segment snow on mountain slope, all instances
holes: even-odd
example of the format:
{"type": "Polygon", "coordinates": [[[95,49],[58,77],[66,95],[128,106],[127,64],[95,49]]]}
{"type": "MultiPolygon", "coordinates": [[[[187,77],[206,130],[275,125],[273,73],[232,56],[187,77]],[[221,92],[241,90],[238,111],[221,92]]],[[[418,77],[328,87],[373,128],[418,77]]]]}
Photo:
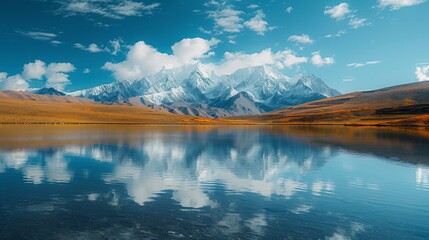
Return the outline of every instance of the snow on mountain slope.
{"type": "Polygon", "coordinates": [[[111,102],[128,102],[139,103],[159,109],[163,109],[171,112],[191,115],[217,117],[228,115],[256,114],[280,108],[338,95],[337,91],[330,88],[320,79],[312,75],[299,75],[291,79],[278,71],[268,66],[251,67],[240,69],[230,75],[218,76],[204,65],[200,64],[194,64],[171,69],[163,69],[157,73],[139,80],[117,82],[71,93],[70,95],[90,98],[96,101],[111,102]]]}
{"type": "Polygon", "coordinates": [[[311,74],[307,74],[309,75],[299,75],[298,80],[295,85],[295,91],[298,92],[305,92],[303,91],[318,93],[327,97],[335,96],[340,94],[339,92],[335,90],[330,88],[319,78],[311,74]]]}
{"type": "Polygon", "coordinates": [[[103,102],[112,102],[125,101],[130,97],[144,94],[148,89],[149,87],[153,85],[147,78],[143,78],[145,79],[134,81],[125,81],[115,82],[110,84],[106,84],[96,87],[89,89],[82,90],[70,93],[67,95],[78,97],[83,97],[92,99],[96,101],[103,102]]]}
{"type": "Polygon", "coordinates": [[[227,83],[230,83],[230,86],[236,86],[245,82],[258,81],[256,80],[265,79],[286,80],[286,81],[290,78],[268,66],[262,65],[263,66],[250,67],[237,70],[237,71],[230,75],[223,76],[220,78],[227,79],[228,79],[227,83]]]}
{"type": "Polygon", "coordinates": [[[166,104],[170,104],[179,101],[191,102],[195,102],[198,101],[198,97],[197,97],[182,86],[179,86],[168,91],[164,91],[160,92],[146,94],[138,97],[144,99],[146,103],[147,102],[153,103],[159,105],[166,104]]]}
{"type": "Polygon", "coordinates": [[[240,92],[232,97],[226,100],[227,101],[218,102],[212,106],[219,108],[224,109],[231,113],[232,116],[244,115],[248,115],[259,114],[265,112],[258,102],[256,102],[254,98],[250,93],[246,92],[240,92]]]}
{"type": "Polygon", "coordinates": [[[236,91],[240,92],[245,91],[251,93],[257,99],[261,101],[264,100],[277,93],[282,93],[290,88],[289,77],[288,77],[277,71],[268,66],[259,66],[255,67],[247,68],[238,70],[230,76],[224,76],[225,81],[224,82],[230,86],[235,88],[236,91]]]}
{"type": "Polygon", "coordinates": [[[178,85],[182,84],[182,82],[188,78],[193,72],[198,72],[205,78],[211,78],[213,79],[217,77],[213,72],[209,70],[203,65],[199,63],[197,64],[193,64],[185,65],[178,67],[170,69],[163,68],[162,70],[155,74],[147,77],[151,82],[156,82],[168,76],[175,80],[178,85]]]}

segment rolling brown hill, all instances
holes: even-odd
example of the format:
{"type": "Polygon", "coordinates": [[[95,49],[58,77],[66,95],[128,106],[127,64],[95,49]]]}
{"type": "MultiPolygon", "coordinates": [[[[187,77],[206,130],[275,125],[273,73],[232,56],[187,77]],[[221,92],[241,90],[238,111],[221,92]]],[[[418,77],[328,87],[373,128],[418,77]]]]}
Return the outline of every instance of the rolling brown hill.
{"type": "Polygon", "coordinates": [[[210,124],[213,120],[197,117],[171,114],[164,111],[156,110],[143,106],[115,105],[96,103],[88,99],[65,96],[59,96],[41,95],[24,92],[10,91],[0,92],[0,123],[17,123],[21,124],[30,123],[108,123],[135,124],[210,124]]]}
{"type": "Polygon", "coordinates": [[[429,126],[429,82],[415,83],[391,87],[378,90],[352,93],[287,108],[259,115],[228,118],[229,120],[244,121],[255,124],[289,124],[340,125],[363,125],[386,126],[414,126],[425,127],[429,126]]]}

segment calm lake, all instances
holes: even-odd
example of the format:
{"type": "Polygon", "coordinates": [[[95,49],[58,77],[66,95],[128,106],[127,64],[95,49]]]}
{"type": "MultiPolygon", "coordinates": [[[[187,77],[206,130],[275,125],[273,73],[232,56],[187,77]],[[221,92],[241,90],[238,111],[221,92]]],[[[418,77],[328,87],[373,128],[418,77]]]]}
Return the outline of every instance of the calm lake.
{"type": "Polygon", "coordinates": [[[396,239],[429,239],[429,131],[334,127],[238,127],[124,126],[19,126],[0,126],[0,239],[396,239]]]}

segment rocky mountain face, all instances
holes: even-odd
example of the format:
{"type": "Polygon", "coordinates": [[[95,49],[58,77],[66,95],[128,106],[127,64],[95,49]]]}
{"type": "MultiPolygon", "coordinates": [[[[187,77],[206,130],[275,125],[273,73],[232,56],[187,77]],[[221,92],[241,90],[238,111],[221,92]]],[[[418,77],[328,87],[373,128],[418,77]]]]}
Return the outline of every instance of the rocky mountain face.
{"type": "Polygon", "coordinates": [[[43,88],[39,89],[33,92],[33,93],[41,95],[45,95],[60,96],[65,96],[66,94],[62,92],[57,90],[54,88],[43,88]]]}
{"type": "Polygon", "coordinates": [[[101,102],[122,102],[134,104],[142,104],[157,109],[163,109],[173,113],[209,117],[235,116],[240,115],[258,114],[273,110],[341,94],[337,91],[330,88],[320,79],[313,75],[299,75],[293,78],[288,77],[268,66],[251,67],[238,70],[230,75],[218,76],[201,64],[194,64],[171,69],[163,69],[157,73],[139,80],[115,82],[88,89],[70,93],[73,96],[89,98],[101,102]]]}

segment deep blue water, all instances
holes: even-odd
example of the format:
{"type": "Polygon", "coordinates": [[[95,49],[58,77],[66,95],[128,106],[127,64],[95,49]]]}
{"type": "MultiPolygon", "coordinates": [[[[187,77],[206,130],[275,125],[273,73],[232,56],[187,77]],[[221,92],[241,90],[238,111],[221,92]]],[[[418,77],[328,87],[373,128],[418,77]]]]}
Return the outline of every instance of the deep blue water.
{"type": "Polygon", "coordinates": [[[429,134],[424,131],[360,128],[267,127],[199,127],[77,126],[62,127],[46,126],[1,126],[0,131],[0,239],[429,239],[429,134]]]}

